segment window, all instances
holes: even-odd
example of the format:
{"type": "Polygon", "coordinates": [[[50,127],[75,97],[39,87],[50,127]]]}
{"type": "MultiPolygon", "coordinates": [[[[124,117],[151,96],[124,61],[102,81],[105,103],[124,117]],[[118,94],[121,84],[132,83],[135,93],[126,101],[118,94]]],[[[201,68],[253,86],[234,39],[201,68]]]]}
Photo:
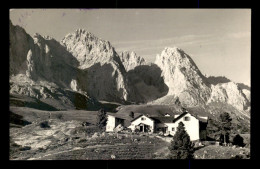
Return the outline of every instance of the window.
{"type": "Polygon", "coordinates": [[[141,119],[142,121],[146,119],[144,118],[143,116],[141,119]]]}
{"type": "Polygon", "coordinates": [[[184,121],[190,121],[190,117],[184,117],[184,121]]]}
{"type": "Polygon", "coordinates": [[[172,127],[172,131],[175,131],[175,129],[176,128],[172,127]]]}

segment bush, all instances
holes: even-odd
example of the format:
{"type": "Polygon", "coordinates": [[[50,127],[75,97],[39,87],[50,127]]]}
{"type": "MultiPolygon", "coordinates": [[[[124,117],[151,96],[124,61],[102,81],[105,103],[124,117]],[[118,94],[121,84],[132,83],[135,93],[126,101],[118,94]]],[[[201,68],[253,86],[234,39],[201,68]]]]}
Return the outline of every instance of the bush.
{"type": "Polygon", "coordinates": [[[43,128],[50,128],[49,123],[48,125],[48,121],[44,121],[40,123],[40,127],[43,128]]]}
{"type": "Polygon", "coordinates": [[[245,155],[237,155],[231,158],[232,159],[246,159],[248,157],[245,155]]]}
{"type": "Polygon", "coordinates": [[[29,150],[32,148],[30,146],[27,146],[19,148],[20,151],[24,151],[29,150]]]}
{"type": "Polygon", "coordinates": [[[243,137],[241,137],[238,133],[233,139],[233,145],[236,145],[240,147],[244,147],[245,146],[243,137]]]}
{"type": "Polygon", "coordinates": [[[79,126],[80,127],[75,127],[75,128],[71,130],[70,134],[73,135],[80,133],[84,133],[86,131],[85,127],[79,126]]]}
{"type": "Polygon", "coordinates": [[[102,131],[99,127],[95,126],[87,126],[85,130],[86,134],[88,135],[92,135],[96,132],[101,132],[102,131]]]}
{"type": "Polygon", "coordinates": [[[107,114],[104,108],[103,108],[99,110],[96,119],[97,117],[97,121],[96,126],[98,126],[100,129],[105,128],[107,121],[107,114]]]}
{"type": "Polygon", "coordinates": [[[63,115],[62,114],[58,114],[57,116],[57,120],[58,119],[62,120],[63,119],[63,115]]]}

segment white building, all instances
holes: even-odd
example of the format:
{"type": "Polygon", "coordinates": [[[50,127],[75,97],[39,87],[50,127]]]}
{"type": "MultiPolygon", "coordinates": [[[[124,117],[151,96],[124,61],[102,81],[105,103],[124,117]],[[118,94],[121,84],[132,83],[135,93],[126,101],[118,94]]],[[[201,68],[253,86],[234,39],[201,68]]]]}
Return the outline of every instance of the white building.
{"type": "Polygon", "coordinates": [[[124,125],[124,119],[117,117],[116,117],[113,115],[109,115],[106,117],[108,117],[106,126],[106,130],[107,132],[111,132],[114,131],[114,130],[120,123],[123,127],[124,125]]]}
{"type": "Polygon", "coordinates": [[[160,131],[166,134],[167,135],[172,135],[172,136],[176,133],[177,129],[178,126],[180,122],[183,122],[184,126],[192,141],[201,139],[200,138],[200,131],[202,130],[206,130],[200,127],[202,123],[208,122],[207,121],[207,117],[206,119],[195,117],[189,113],[185,112],[179,115],[172,116],[166,115],[168,116],[154,117],[149,117],[146,115],[140,115],[132,120],[131,125],[127,128],[129,128],[133,131],[137,129],[138,130],[142,132],[160,132],[160,131]]]}

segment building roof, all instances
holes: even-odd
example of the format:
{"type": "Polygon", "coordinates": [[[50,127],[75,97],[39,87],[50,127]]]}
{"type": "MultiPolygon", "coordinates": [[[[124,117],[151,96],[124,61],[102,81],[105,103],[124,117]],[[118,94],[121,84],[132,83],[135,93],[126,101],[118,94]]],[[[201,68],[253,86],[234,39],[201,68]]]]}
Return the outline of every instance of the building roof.
{"type": "Polygon", "coordinates": [[[189,113],[187,111],[181,114],[176,118],[173,120],[173,124],[174,123],[180,119],[187,114],[189,113]]]}
{"type": "MultiPolygon", "coordinates": [[[[165,116],[153,117],[149,117],[143,114],[140,115],[131,120],[131,122],[134,121],[142,116],[145,116],[150,119],[157,123],[174,123],[183,117],[187,114],[189,113],[187,112],[185,112],[181,114],[177,117],[176,118],[172,116],[165,116]]],[[[207,122],[207,119],[206,119],[202,117],[195,116],[191,114],[191,115],[197,119],[202,122],[207,122]]]]}
{"type": "Polygon", "coordinates": [[[151,118],[153,117],[148,117],[147,115],[141,114],[140,115],[131,120],[130,122],[132,122],[141,117],[142,116],[144,116],[152,120],[153,121],[155,120],[151,118]]]}
{"type": "Polygon", "coordinates": [[[156,122],[159,123],[172,123],[175,118],[170,116],[166,117],[164,116],[160,116],[162,117],[149,117],[152,119],[156,122]]]}
{"type": "Polygon", "coordinates": [[[113,116],[120,119],[127,120],[119,114],[113,113],[108,112],[107,115],[113,116]]]}
{"type": "Polygon", "coordinates": [[[162,117],[150,117],[153,119],[157,122],[162,123],[174,123],[181,118],[187,114],[189,112],[185,112],[179,115],[179,116],[175,118],[171,116],[165,117],[166,116],[162,117]]]}
{"type": "MultiPolygon", "coordinates": [[[[144,114],[141,114],[131,120],[130,122],[132,122],[141,117],[142,116],[144,116],[157,123],[174,123],[180,119],[188,113],[190,114],[201,122],[207,123],[205,122],[207,122],[207,118],[199,117],[201,116],[194,115],[188,112],[183,112],[185,113],[181,113],[178,117],[174,118],[174,116],[148,116],[144,114]]],[[[108,112],[107,114],[127,121],[126,117],[122,114],[120,114],[108,112]]]]}
{"type": "Polygon", "coordinates": [[[204,123],[207,123],[208,121],[207,117],[206,119],[202,117],[196,116],[196,118],[200,121],[204,123]]]}

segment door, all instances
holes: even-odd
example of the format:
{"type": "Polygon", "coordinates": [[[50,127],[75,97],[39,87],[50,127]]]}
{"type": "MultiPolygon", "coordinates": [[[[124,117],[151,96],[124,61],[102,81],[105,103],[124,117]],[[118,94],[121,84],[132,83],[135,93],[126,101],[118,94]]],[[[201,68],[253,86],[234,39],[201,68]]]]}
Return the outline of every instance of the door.
{"type": "Polygon", "coordinates": [[[140,131],[143,132],[143,126],[140,126],[140,131]]]}

